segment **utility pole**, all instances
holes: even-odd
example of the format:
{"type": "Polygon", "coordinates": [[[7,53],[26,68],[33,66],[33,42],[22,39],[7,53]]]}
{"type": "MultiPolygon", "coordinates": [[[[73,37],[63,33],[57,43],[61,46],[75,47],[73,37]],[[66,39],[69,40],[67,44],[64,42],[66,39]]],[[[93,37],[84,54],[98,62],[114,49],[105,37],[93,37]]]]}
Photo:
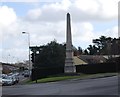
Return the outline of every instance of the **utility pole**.
{"type": "Polygon", "coordinates": [[[29,49],[28,47],[29,51],[29,55],[28,53],[29,59],[29,79],[30,77],[31,73],[30,75],[31,70],[30,65],[30,34],[27,32],[22,32],[22,34],[27,34],[28,36],[28,45],[29,49]]]}

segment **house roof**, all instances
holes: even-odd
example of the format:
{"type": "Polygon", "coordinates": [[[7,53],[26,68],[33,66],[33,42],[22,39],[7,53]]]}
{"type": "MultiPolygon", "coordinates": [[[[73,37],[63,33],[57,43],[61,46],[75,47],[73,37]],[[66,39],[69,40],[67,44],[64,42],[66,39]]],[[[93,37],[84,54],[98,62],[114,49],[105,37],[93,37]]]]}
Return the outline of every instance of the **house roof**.
{"type": "Polygon", "coordinates": [[[74,63],[72,64],[77,65],[88,64],[86,62],[76,56],[73,57],[73,61],[74,63]]]}
{"type": "Polygon", "coordinates": [[[106,62],[106,58],[101,55],[81,55],[78,57],[87,63],[101,63],[106,62]]]}

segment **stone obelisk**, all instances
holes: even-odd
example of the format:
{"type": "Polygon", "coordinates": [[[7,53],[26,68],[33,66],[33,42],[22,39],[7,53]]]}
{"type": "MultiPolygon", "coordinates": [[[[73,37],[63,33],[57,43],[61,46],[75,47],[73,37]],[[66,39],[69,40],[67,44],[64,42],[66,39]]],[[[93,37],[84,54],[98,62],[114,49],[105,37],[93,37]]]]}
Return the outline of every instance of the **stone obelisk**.
{"type": "Polygon", "coordinates": [[[67,73],[75,73],[76,71],[76,69],[74,65],[73,64],[73,56],[72,43],[72,39],[71,30],[71,26],[70,15],[71,14],[67,13],[67,23],[66,36],[66,56],[65,63],[64,72],[67,73]]]}

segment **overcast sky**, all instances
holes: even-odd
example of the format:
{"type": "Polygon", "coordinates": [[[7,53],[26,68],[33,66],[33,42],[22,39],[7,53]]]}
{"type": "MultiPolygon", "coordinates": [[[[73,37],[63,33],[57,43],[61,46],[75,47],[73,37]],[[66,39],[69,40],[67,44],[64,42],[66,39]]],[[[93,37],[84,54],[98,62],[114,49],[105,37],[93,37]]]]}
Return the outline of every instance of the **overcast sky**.
{"type": "Polygon", "coordinates": [[[98,38],[102,35],[113,37],[118,37],[118,1],[120,0],[9,0],[9,2],[6,1],[8,0],[1,0],[0,5],[0,45],[1,43],[0,54],[1,55],[0,61],[7,62],[13,62],[22,61],[28,59],[28,38],[27,34],[22,34],[23,31],[28,32],[30,35],[30,45],[42,45],[47,43],[55,39],[60,43],[64,43],[66,40],[66,14],[68,11],[71,15],[71,19],[72,37],[73,45],[77,47],[79,46],[83,48],[83,49],[87,48],[89,44],[92,44],[92,39],[94,39],[98,38]]]}

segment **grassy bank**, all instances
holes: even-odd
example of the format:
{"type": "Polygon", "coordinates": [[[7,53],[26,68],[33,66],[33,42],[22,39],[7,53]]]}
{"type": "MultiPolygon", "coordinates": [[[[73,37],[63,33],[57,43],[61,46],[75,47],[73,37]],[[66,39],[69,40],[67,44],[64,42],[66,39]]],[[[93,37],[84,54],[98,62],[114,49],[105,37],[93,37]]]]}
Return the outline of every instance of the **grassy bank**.
{"type": "MultiPolygon", "coordinates": [[[[38,78],[37,83],[41,83],[52,82],[65,80],[76,79],[83,79],[94,78],[98,78],[105,77],[114,76],[118,74],[116,73],[101,73],[97,74],[87,74],[73,75],[75,76],[71,75],[73,76],[68,75],[70,76],[64,75],[62,75],[50,76],[46,78],[39,79],[38,78]]],[[[36,81],[28,81],[25,83],[30,84],[36,83],[36,81]]]]}

